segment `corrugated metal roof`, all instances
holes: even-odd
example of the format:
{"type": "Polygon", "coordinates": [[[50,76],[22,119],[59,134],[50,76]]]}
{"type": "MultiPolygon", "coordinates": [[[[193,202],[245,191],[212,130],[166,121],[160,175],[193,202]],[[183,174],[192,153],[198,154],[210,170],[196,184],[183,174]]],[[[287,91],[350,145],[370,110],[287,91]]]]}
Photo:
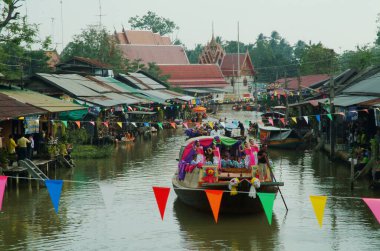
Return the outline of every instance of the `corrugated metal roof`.
{"type": "Polygon", "coordinates": [[[149,89],[165,89],[167,88],[158,82],[148,77],[143,74],[139,73],[131,73],[128,75],[130,75],[135,78],[142,82],[144,86],[145,85],[148,86],[149,89]]]}
{"type": "Polygon", "coordinates": [[[4,120],[10,118],[17,118],[21,116],[25,116],[32,115],[42,114],[46,113],[46,111],[38,108],[31,105],[20,102],[6,95],[7,94],[0,93],[0,120],[4,120]]]}
{"type": "Polygon", "coordinates": [[[122,93],[136,93],[140,92],[138,90],[127,85],[111,77],[105,77],[95,76],[94,78],[102,82],[116,90],[122,93]]]}
{"type": "Polygon", "coordinates": [[[79,97],[83,96],[84,97],[91,97],[100,96],[102,95],[95,91],[85,86],[89,83],[89,80],[77,74],[55,74],[37,73],[36,75],[45,80],[49,82],[58,88],[67,92],[74,96],[79,97]]]}
{"type": "MultiPolygon", "coordinates": [[[[349,96],[341,95],[343,96],[338,96],[334,98],[334,105],[336,106],[349,107],[347,106],[357,105],[361,103],[376,99],[379,97],[367,96],[349,96]]],[[[321,103],[328,103],[329,105],[330,101],[329,98],[324,98],[326,99],[319,99],[318,102],[321,103]]]]}
{"type": "Polygon", "coordinates": [[[380,73],[378,73],[370,77],[359,82],[343,91],[343,93],[347,94],[352,93],[358,94],[358,93],[362,94],[364,93],[376,95],[380,95],[380,73]]]}
{"type": "Polygon", "coordinates": [[[149,88],[149,87],[143,84],[138,81],[133,77],[125,74],[119,74],[119,76],[120,76],[124,79],[128,81],[142,90],[148,90],[149,88]]]}
{"type": "Polygon", "coordinates": [[[41,108],[49,112],[56,112],[76,110],[85,109],[84,107],[58,99],[35,92],[27,90],[20,90],[0,90],[0,92],[18,101],[23,103],[32,105],[36,107],[41,108]]]}

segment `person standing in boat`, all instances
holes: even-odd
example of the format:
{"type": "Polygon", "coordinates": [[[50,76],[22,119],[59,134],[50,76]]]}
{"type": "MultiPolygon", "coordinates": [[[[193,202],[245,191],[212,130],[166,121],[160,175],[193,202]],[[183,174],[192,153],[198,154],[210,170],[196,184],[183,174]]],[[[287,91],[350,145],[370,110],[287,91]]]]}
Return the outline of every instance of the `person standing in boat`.
{"type": "Polygon", "coordinates": [[[267,154],[267,146],[268,145],[264,144],[258,153],[258,161],[259,169],[258,167],[259,175],[259,180],[264,182],[267,177],[267,165],[269,165],[268,155],[267,154]]]}
{"type": "Polygon", "coordinates": [[[255,140],[251,138],[249,141],[252,153],[253,153],[254,157],[254,164],[252,165],[257,165],[258,163],[258,157],[257,155],[259,151],[260,150],[258,145],[253,141],[255,140]]]}
{"type": "Polygon", "coordinates": [[[254,165],[254,156],[250,146],[248,142],[244,142],[244,148],[243,146],[239,146],[241,147],[240,152],[246,156],[245,159],[245,167],[249,169],[250,168],[254,165]]]}
{"type": "Polygon", "coordinates": [[[204,153],[203,146],[201,146],[199,140],[196,140],[193,148],[197,155],[197,163],[201,163],[204,164],[205,162],[205,158],[204,153]]]}

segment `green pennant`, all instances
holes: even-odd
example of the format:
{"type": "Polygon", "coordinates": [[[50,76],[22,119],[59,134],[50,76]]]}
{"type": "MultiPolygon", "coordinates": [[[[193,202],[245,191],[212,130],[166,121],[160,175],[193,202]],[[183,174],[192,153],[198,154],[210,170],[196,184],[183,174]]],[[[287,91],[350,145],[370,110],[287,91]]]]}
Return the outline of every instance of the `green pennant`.
{"type": "Polygon", "coordinates": [[[161,122],[159,122],[157,123],[159,128],[162,129],[163,129],[163,126],[161,122]]]}
{"type": "Polygon", "coordinates": [[[67,121],[62,121],[64,120],[61,121],[63,125],[67,128],[67,121]]]}
{"type": "Polygon", "coordinates": [[[249,120],[245,120],[245,124],[248,126],[250,121],[249,120]]]}
{"type": "Polygon", "coordinates": [[[262,204],[263,208],[268,220],[268,221],[271,226],[272,220],[272,218],[273,206],[276,194],[274,193],[257,193],[258,197],[259,197],[262,204]]]}
{"type": "Polygon", "coordinates": [[[327,114],[327,116],[332,122],[333,119],[331,114],[327,114]]]}

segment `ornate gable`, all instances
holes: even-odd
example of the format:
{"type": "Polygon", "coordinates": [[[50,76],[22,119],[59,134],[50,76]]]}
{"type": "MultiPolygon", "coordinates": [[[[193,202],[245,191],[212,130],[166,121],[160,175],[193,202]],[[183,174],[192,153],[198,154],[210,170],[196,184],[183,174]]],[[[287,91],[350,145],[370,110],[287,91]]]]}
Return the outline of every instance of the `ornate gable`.
{"type": "Polygon", "coordinates": [[[216,41],[213,35],[212,38],[210,42],[205,46],[200,56],[199,57],[199,63],[202,64],[216,64],[221,65],[223,59],[226,53],[220,44],[216,42],[216,41]]]}

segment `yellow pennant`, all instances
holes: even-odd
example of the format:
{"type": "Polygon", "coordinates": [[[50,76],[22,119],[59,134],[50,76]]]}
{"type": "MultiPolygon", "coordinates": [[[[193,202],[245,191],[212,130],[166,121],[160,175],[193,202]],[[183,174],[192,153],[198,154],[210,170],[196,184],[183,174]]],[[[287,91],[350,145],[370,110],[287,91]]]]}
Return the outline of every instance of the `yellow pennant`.
{"type": "Polygon", "coordinates": [[[214,127],[212,122],[211,121],[208,123],[211,128],[213,129],[213,127],[214,127]]]}
{"type": "Polygon", "coordinates": [[[117,122],[118,125],[121,129],[122,127],[122,122],[117,122]]]}
{"type": "Polygon", "coordinates": [[[327,196],[315,196],[311,195],[310,198],[316,217],[321,228],[322,228],[323,217],[324,215],[324,211],[327,199],[327,196]]]}
{"type": "Polygon", "coordinates": [[[292,117],[292,119],[296,124],[297,122],[297,121],[296,117],[292,117]]]}

